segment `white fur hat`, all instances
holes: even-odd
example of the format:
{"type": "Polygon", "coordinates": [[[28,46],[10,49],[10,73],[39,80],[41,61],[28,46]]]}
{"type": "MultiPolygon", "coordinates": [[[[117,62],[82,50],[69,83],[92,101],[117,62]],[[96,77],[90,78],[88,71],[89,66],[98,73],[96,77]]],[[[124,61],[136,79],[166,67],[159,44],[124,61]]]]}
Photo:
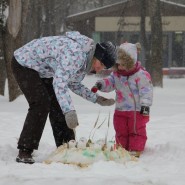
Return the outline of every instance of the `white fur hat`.
{"type": "Polygon", "coordinates": [[[121,44],[119,48],[124,50],[134,61],[135,62],[137,62],[137,48],[136,44],[128,43],[125,43],[121,44]]]}

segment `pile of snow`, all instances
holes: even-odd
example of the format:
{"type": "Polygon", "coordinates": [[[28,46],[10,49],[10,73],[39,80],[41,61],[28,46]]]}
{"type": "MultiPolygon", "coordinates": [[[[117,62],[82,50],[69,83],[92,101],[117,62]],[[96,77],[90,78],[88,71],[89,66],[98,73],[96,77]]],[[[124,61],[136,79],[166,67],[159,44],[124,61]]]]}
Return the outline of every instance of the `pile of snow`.
{"type": "Polygon", "coordinates": [[[115,143],[114,141],[110,141],[105,144],[105,140],[103,139],[97,140],[97,141],[93,143],[89,140],[88,142],[86,138],[82,137],[78,142],[74,140],[69,141],[69,143],[63,145],[57,148],[57,150],[50,155],[47,160],[43,161],[48,164],[49,164],[53,162],[60,162],[65,164],[69,164],[76,165],[80,167],[86,167],[96,162],[101,161],[113,161],[121,164],[125,164],[125,162],[130,161],[136,161],[136,158],[130,155],[128,151],[121,147],[115,147],[115,143]]]}

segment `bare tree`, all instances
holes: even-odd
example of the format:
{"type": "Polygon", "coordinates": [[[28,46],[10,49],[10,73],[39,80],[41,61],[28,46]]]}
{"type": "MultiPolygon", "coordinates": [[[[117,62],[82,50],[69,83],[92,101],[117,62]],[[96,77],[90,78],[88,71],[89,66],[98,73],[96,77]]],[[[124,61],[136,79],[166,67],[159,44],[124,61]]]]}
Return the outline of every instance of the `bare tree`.
{"type": "Polygon", "coordinates": [[[146,20],[147,3],[146,0],[141,0],[140,3],[140,12],[141,16],[140,27],[140,35],[141,45],[142,45],[144,49],[145,61],[145,66],[146,70],[150,73],[152,72],[151,67],[151,62],[150,49],[150,45],[147,38],[146,31],[146,23],[145,18],[146,20]]]}
{"type": "Polygon", "coordinates": [[[11,70],[11,61],[13,56],[13,52],[18,48],[28,42],[32,40],[43,36],[56,35],[60,34],[66,31],[65,24],[65,18],[68,14],[69,10],[69,3],[66,3],[66,0],[39,0],[35,1],[25,0],[27,1],[21,0],[7,0],[9,7],[9,13],[5,30],[3,37],[6,65],[6,69],[8,81],[9,101],[12,101],[18,97],[21,93],[21,92],[15,80],[11,70]]]}
{"type": "Polygon", "coordinates": [[[9,13],[7,21],[5,33],[3,37],[4,41],[5,57],[6,65],[6,69],[8,81],[9,99],[9,101],[12,101],[16,99],[21,93],[21,92],[17,83],[16,82],[12,73],[11,67],[11,63],[13,55],[14,50],[21,46],[23,41],[22,30],[22,25],[26,20],[27,12],[28,10],[29,0],[25,1],[19,0],[10,1],[12,0],[8,1],[9,7],[9,13]]]}
{"type": "Polygon", "coordinates": [[[6,1],[2,0],[0,0],[0,95],[4,95],[5,89],[6,72],[5,64],[4,55],[3,39],[4,26],[5,18],[4,13],[6,6],[6,1]]]}
{"type": "Polygon", "coordinates": [[[48,6],[48,4],[45,6],[47,10],[46,13],[46,17],[48,17],[48,19],[47,20],[46,18],[45,27],[48,31],[47,27],[49,26],[53,28],[46,34],[49,35],[57,35],[62,34],[67,30],[65,21],[67,16],[69,15],[69,11],[71,4],[71,0],[65,1],[67,0],[52,0],[54,1],[49,0],[48,3],[51,4],[53,3],[53,6],[48,6]]]}
{"type": "MultiPolygon", "coordinates": [[[[3,46],[1,41],[0,44],[0,95],[4,95],[5,89],[6,74],[5,63],[4,59],[3,46]]],[[[2,41],[2,35],[1,33],[0,38],[2,41]]]]}
{"type": "Polygon", "coordinates": [[[162,64],[162,26],[161,13],[160,0],[152,0],[154,1],[149,1],[149,5],[150,11],[149,9],[150,14],[151,30],[151,57],[152,67],[152,71],[151,76],[152,74],[153,84],[154,86],[163,87],[163,83],[162,64]]]}
{"type": "Polygon", "coordinates": [[[2,38],[2,34],[0,34],[0,95],[4,95],[5,89],[6,72],[5,65],[4,56],[3,47],[2,38]]]}
{"type": "Polygon", "coordinates": [[[69,9],[71,0],[65,1],[67,0],[38,0],[36,1],[30,1],[29,5],[29,9],[27,13],[28,13],[27,20],[24,24],[24,32],[23,34],[25,38],[24,42],[26,43],[27,42],[35,38],[40,38],[38,37],[57,35],[61,34],[66,31],[65,20],[65,19],[68,14],[69,9]]]}

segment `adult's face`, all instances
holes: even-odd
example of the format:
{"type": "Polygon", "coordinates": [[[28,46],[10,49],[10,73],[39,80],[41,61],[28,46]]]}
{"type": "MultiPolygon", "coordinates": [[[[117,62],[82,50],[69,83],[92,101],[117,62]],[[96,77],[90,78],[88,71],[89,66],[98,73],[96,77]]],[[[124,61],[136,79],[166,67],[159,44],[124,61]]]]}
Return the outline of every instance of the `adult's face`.
{"type": "Polygon", "coordinates": [[[105,65],[97,59],[95,58],[92,65],[92,71],[95,71],[97,73],[103,70],[104,68],[105,70],[105,65]]]}

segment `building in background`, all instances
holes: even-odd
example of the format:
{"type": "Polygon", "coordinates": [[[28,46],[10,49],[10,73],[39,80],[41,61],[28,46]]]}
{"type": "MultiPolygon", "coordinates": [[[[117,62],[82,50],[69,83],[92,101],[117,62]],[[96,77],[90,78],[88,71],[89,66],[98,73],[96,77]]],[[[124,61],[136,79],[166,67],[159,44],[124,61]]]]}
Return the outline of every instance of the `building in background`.
{"type": "MultiPolygon", "coordinates": [[[[77,30],[84,34],[93,38],[96,42],[100,42],[106,40],[110,40],[118,45],[126,41],[134,43],[140,42],[140,1],[136,0],[123,0],[122,2],[83,12],[68,16],[66,22],[73,30],[77,30]]],[[[161,0],[162,25],[163,29],[163,68],[176,67],[185,67],[185,5],[171,2],[163,0],[161,0]]],[[[147,11],[146,22],[146,28],[148,40],[150,40],[150,19],[147,11]]],[[[144,54],[142,51],[140,58],[142,62],[143,60],[144,54]]]]}

